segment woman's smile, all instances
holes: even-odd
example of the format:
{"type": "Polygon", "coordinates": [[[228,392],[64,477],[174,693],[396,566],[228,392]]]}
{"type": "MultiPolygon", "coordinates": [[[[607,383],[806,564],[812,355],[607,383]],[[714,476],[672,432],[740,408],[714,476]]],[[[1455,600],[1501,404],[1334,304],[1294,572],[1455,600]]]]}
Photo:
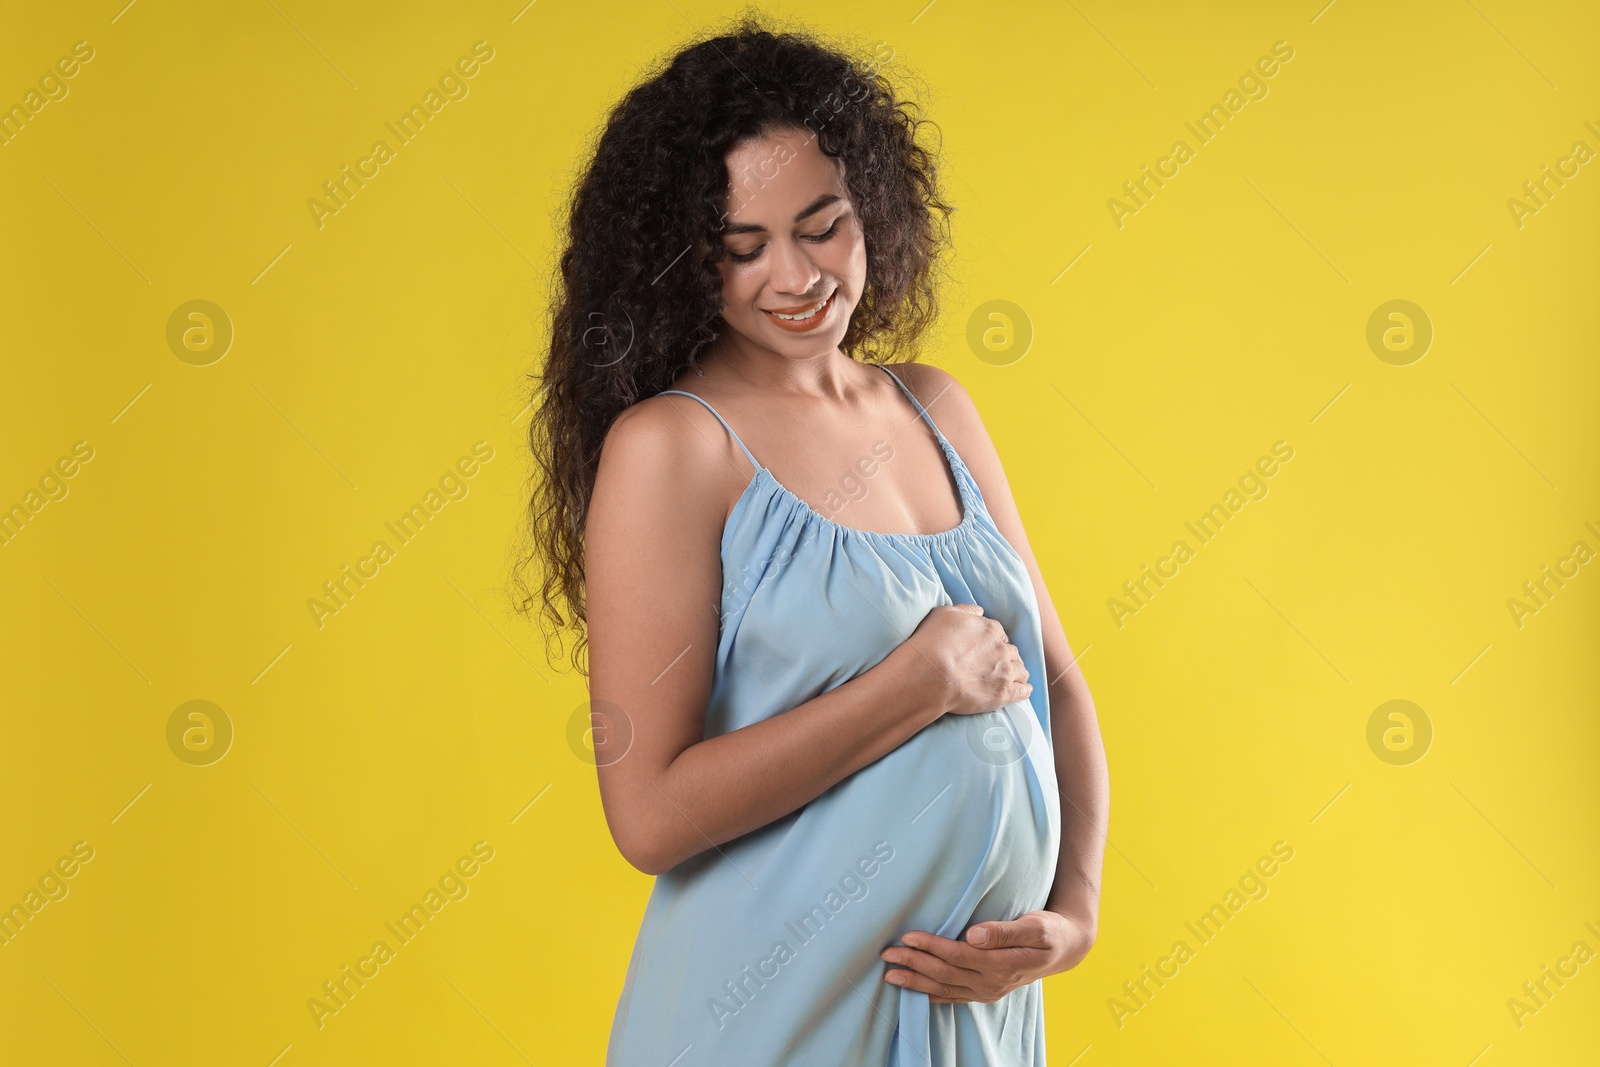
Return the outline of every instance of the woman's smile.
{"type": "Polygon", "coordinates": [[[816,328],[825,321],[835,301],[838,291],[836,287],[825,299],[817,303],[794,308],[776,309],[762,309],[776,326],[790,332],[804,332],[816,328]]]}

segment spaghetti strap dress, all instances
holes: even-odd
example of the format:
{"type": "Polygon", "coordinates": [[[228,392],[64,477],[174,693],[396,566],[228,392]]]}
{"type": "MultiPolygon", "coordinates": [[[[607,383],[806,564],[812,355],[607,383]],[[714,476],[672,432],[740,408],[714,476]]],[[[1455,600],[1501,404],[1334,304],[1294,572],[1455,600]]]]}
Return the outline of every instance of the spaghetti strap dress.
{"type": "Polygon", "coordinates": [[[963,516],[952,529],[924,535],[861,531],[826,518],[775,480],[709,403],[692,393],[670,389],[707,406],[748,457],[755,471],[728,517],[721,536],[721,618],[703,737],[708,739],[783,713],[871,669],[908,638],[935,606],[970,602],[1001,623],[1028,671],[1032,696],[988,713],[944,716],[785,817],[684,860],[654,881],[616,1008],[607,1050],[607,1067],[878,1067],[1042,1067],[1046,1062],[1040,979],[989,1003],[931,1003],[927,994],[887,983],[881,952],[915,929],[959,940],[975,922],[1013,919],[1044,907],[1054,879],[1060,836],[1060,814],[1038,605],[1024,561],[996,528],[973,476],[914,395],[887,366],[876,364],[893,378],[935,434],[958,487],[963,516]]]}

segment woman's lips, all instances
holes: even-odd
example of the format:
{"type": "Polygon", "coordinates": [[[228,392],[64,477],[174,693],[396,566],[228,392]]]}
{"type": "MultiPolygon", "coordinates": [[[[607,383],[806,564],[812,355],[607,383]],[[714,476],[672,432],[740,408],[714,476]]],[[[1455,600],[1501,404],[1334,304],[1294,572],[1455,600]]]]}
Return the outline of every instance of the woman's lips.
{"type": "MultiPolygon", "coordinates": [[[[837,296],[837,288],[826,299],[820,309],[805,319],[799,320],[779,318],[773,311],[762,309],[776,326],[789,332],[808,332],[815,329],[828,319],[837,296]]],[[[784,313],[798,313],[816,305],[802,305],[791,312],[785,309],[784,313]]]]}

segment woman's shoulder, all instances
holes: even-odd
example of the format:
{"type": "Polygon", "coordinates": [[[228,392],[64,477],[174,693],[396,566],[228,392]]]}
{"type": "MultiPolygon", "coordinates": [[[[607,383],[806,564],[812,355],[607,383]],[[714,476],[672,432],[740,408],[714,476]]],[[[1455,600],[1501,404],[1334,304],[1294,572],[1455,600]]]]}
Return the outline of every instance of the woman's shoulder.
{"type": "Polygon", "coordinates": [[[693,448],[694,427],[679,404],[700,407],[696,402],[680,395],[656,393],[639,399],[618,414],[607,429],[601,447],[600,470],[633,482],[651,481],[676,471],[691,473],[704,449],[693,448]]]}
{"type": "Polygon", "coordinates": [[[970,404],[970,399],[958,378],[943,368],[934,364],[913,360],[884,365],[917,395],[918,400],[926,405],[931,400],[951,394],[970,404]]]}
{"type": "Polygon", "coordinates": [[[594,500],[602,506],[627,504],[628,510],[651,513],[658,520],[671,516],[674,522],[687,520],[692,527],[715,526],[726,516],[731,489],[729,472],[738,470],[727,453],[732,446],[708,408],[684,395],[657,393],[640,399],[618,414],[604,436],[595,481],[594,500]]]}
{"type": "Polygon", "coordinates": [[[975,432],[987,436],[973,400],[957,377],[939,366],[916,360],[886,365],[912,393],[944,435],[959,449],[960,440],[975,432]]]}
{"type": "MultiPolygon", "coordinates": [[[[709,450],[704,446],[717,438],[708,432],[708,427],[721,433],[717,418],[703,400],[682,395],[693,390],[671,391],[663,390],[639,399],[617,415],[608,429],[603,447],[644,460],[646,466],[657,466],[705,463],[709,450]]],[[[676,384],[668,389],[678,390],[676,384]]]]}

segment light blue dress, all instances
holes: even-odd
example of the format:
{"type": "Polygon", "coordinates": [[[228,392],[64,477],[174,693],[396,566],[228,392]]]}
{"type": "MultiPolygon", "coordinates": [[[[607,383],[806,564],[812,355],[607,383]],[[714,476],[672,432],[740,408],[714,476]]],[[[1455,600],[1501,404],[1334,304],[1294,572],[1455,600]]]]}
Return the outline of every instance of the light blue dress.
{"type": "Polygon", "coordinates": [[[1033,696],[995,711],[969,716],[945,715],[884,756],[783,818],[682,862],[654,882],[617,1007],[608,1046],[607,1067],[878,1067],[1041,1067],[1046,1063],[1040,980],[1019,988],[994,1003],[941,1004],[885,981],[881,951],[918,928],[958,940],[974,922],[1012,919],[1043,908],[1054,878],[1061,829],[1038,606],[1026,565],[993,523],[974,478],[920,403],[892,371],[883,366],[933,429],[959,487],[963,516],[958,526],[935,534],[886,534],[845,527],[821,515],[775,480],[708,402],[684,391],[712,411],[757,469],[726,521],[720,547],[724,579],[714,681],[703,732],[707,739],[776,716],[871,669],[910,636],[934,606],[973,602],[1002,624],[1029,672],[1033,696]]]}

